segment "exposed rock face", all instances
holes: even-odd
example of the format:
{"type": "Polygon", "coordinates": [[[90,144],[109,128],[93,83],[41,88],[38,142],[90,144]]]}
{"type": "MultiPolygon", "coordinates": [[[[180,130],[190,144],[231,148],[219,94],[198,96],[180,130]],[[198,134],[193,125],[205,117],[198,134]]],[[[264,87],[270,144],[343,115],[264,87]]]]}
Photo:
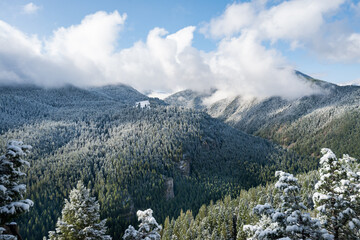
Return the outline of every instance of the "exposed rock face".
{"type": "Polygon", "coordinates": [[[136,212],[135,209],[134,203],[130,195],[128,195],[125,200],[124,199],[123,205],[129,204],[129,206],[123,214],[120,214],[121,218],[125,219],[125,220],[129,221],[133,220],[136,212]]]}
{"type": "Polygon", "coordinates": [[[185,155],[184,153],[182,159],[178,164],[178,168],[183,175],[188,176],[190,175],[190,169],[191,171],[190,167],[191,159],[189,154],[185,153],[185,155]]]}
{"type": "Polygon", "coordinates": [[[190,162],[186,160],[181,160],[179,163],[179,168],[182,174],[186,176],[189,176],[190,174],[190,162]]]}
{"type": "Polygon", "coordinates": [[[165,194],[165,198],[168,200],[174,198],[174,187],[173,178],[167,178],[165,184],[166,189],[165,194]]]}

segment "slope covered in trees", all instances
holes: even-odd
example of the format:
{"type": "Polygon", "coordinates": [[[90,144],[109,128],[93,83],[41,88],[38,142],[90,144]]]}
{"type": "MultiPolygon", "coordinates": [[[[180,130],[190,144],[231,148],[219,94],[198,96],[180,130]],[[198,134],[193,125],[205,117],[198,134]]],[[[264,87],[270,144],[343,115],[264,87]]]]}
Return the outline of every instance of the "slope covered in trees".
{"type": "Polygon", "coordinates": [[[276,184],[272,183],[242,191],[235,199],[228,196],[214,204],[212,201],[209,205],[203,205],[196,215],[190,210],[181,213],[178,218],[166,218],[161,234],[163,240],[181,239],[229,239],[233,240],[252,239],[333,239],[337,240],[344,239],[360,239],[360,198],[360,161],[345,155],[341,159],[337,159],[334,153],[327,149],[323,149],[324,156],[320,159],[320,171],[312,171],[306,174],[302,174],[295,178],[291,173],[277,172],[279,179],[276,184]]]}
{"type": "Polygon", "coordinates": [[[129,224],[136,225],[135,213],[137,209],[153,208],[156,220],[162,222],[166,216],[177,216],[181,209],[192,209],[196,212],[202,204],[219,199],[227,194],[234,196],[242,189],[258,185],[274,178],[274,172],[278,169],[294,172],[306,171],[316,168],[317,162],[312,158],[304,158],[291,151],[286,150],[266,140],[243,133],[202,112],[174,107],[165,107],[160,100],[150,99],[150,108],[134,108],[135,102],[149,99],[127,86],[83,90],[71,87],[63,89],[42,90],[37,88],[4,90],[1,96],[2,111],[2,139],[20,139],[34,146],[30,160],[32,167],[27,172],[28,191],[26,196],[34,201],[34,208],[20,220],[22,234],[28,239],[40,239],[53,229],[59,216],[63,201],[78,180],[82,180],[101,204],[101,218],[106,218],[110,235],[116,239],[120,238],[129,224]]]}
{"type": "MultiPolygon", "coordinates": [[[[130,87],[125,85],[118,85],[95,88],[87,89],[82,89],[71,86],[67,86],[62,88],[45,89],[30,85],[20,85],[18,86],[4,86],[0,87],[0,132],[19,126],[36,122],[40,120],[76,119],[80,119],[85,115],[97,114],[100,109],[104,112],[111,111],[115,108],[132,105],[137,101],[147,100],[149,98],[130,87]]],[[[153,99],[152,102],[159,102],[153,99]]]]}
{"type": "Polygon", "coordinates": [[[274,96],[262,99],[254,97],[253,98],[241,96],[223,99],[206,105],[200,104],[212,94],[196,93],[189,90],[177,93],[164,100],[171,105],[179,105],[194,108],[202,109],[211,115],[224,121],[236,128],[253,135],[260,136],[275,142],[287,148],[293,149],[299,153],[319,157],[320,149],[326,146],[341,154],[346,153],[358,158],[360,157],[360,152],[359,147],[354,147],[360,143],[359,124],[358,118],[360,114],[359,106],[360,94],[360,87],[356,86],[341,86],[314,79],[297,71],[298,75],[314,87],[318,91],[311,95],[293,99],[286,99],[274,96]],[[348,144],[339,144],[344,142],[348,144]]]}
{"type": "MultiPolygon", "coordinates": [[[[242,227],[247,224],[255,224],[259,219],[253,212],[253,208],[260,204],[270,203],[277,208],[280,204],[280,198],[275,189],[274,183],[269,183],[255,187],[248,190],[242,190],[238,196],[234,198],[227,196],[223,199],[216,202],[211,201],[210,204],[206,204],[202,205],[197,214],[189,210],[182,212],[178,218],[173,218],[169,217],[165,219],[161,236],[163,240],[180,239],[178,240],[191,239],[246,239],[247,236],[242,227]]],[[[299,176],[299,182],[301,186],[301,197],[306,207],[313,210],[313,204],[311,199],[314,191],[314,186],[318,179],[318,175],[315,170],[307,174],[299,176]]]]}

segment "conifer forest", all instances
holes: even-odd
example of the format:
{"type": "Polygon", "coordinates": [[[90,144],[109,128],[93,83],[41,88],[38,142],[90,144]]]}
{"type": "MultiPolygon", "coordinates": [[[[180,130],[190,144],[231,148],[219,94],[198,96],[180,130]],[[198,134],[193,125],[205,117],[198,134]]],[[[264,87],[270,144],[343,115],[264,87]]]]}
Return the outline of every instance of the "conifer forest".
{"type": "Polygon", "coordinates": [[[83,1],[61,0],[0,0],[0,240],[360,240],[360,0],[183,0],[83,1]]]}
{"type": "MultiPolygon", "coordinates": [[[[105,88],[84,90],[72,87],[55,90],[44,90],[36,87],[4,88],[2,96],[2,170],[2,210],[2,225],[16,218],[23,239],[85,239],[94,235],[93,239],[145,239],[148,233],[154,239],[279,239],[284,236],[293,239],[333,239],[334,234],[339,234],[335,239],[354,234],[353,239],[358,238],[359,216],[360,166],[357,160],[347,155],[339,159],[328,148],[317,154],[305,155],[300,151],[282,146],[268,135],[268,139],[252,135],[210,115],[206,111],[180,106],[173,106],[159,99],[150,99],[127,86],[121,85],[105,88]],[[332,218],[332,214],[343,217],[334,223],[322,224],[332,218]],[[142,107],[135,104],[139,100],[147,100],[151,106],[142,107]],[[334,207],[332,198],[336,199],[343,208],[334,207]],[[19,189],[17,193],[8,193],[9,189],[19,189]],[[70,92],[73,99],[69,99],[65,94],[70,92]],[[111,98],[116,91],[118,99],[111,98]],[[335,230],[340,225],[347,228],[335,230]],[[88,205],[88,210],[80,204],[88,205]],[[77,229],[75,235],[71,229],[77,229]],[[54,103],[54,96],[59,96],[54,103]],[[140,224],[140,230],[135,229],[140,224]]],[[[355,128],[357,123],[348,120],[348,124],[355,128]]],[[[344,120],[356,111],[344,114],[344,120]]]]}

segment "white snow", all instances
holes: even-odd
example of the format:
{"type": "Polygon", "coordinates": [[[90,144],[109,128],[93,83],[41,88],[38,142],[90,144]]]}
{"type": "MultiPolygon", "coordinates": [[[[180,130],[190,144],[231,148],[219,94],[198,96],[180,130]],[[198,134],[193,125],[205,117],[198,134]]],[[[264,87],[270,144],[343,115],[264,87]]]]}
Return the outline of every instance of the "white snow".
{"type": "Polygon", "coordinates": [[[268,202],[263,205],[257,205],[252,211],[261,218],[255,225],[245,225],[243,229],[251,239],[304,239],[305,236],[312,236],[305,239],[320,239],[326,235],[327,239],[332,239],[333,236],[328,233],[326,229],[322,228],[319,220],[311,218],[310,213],[301,212],[307,208],[305,206],[301,201],[300,193],[301,189],[297,179],[291,174],[280,171],[276,171],[276,175],[279,179],[275,186],[278,189],[282,191],[280,198],[282,202],[280,209],[274,209],[268,202]]]}
{"type": "Polygon", "coordinates": [[[135,103],[135,107],[146,108],[150,108],[150,104],[149,100],[145,100],[143,101],[139,101],[135,103]]]}
{"type": "Polygon", "coordinates": [[[4,185],[0,185],[0,192],[1,190],[4,194],[7,189],[4,185]]]}
{"type": "Polygon", "coordinates": [[[130,225],[126,231],[123,237],[124,240],[142,239],[149,240],[160,240],[161,237],[159,232],[161,231],[162,227],[157,223],[155,219],[152,215],[153,212],[151,208],[146,210],[142,211],[141,210],[137,211],[138,220],[141,221],[141,222],[139,226],[139,230],[137,230],[132,226],[130,225]]]}

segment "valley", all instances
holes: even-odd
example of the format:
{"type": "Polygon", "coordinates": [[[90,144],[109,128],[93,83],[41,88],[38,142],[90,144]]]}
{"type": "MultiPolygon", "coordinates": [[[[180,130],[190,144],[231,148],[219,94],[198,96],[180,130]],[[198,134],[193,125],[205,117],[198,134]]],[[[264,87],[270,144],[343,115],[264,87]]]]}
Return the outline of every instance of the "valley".
{"type": "Polygon", "coordinates": [[[236,196],[240,191],[272,180],[274,171],[280,169],[295,172],[305,172],[316,168],[317,162],[315,158],[300,155],[263,139],[235,129],[201,111],[170,106],[158,99],[150,99],[128,86],[119,85],[87,90],[70,87],[49,90],[32,87],[1,89],[2,142],[11,139],[17,139],[33,146],[33,150],[29,158],[31,166],[27,171],[26,183],[28,187],[27,197],[34,200],[35,206],[19,221],[19,225],[30,227],[21,228],[22,235],[28,239],[39,239],[52,229],[59,215],[63,200],[79,180],[92,189],[102,208],[100,214],[108,219],[109,233],[116,238],[121,237],[128,224],[134,224],[136,209],[152,207],[158,220],[163,221],[166,216],[177,216],[181,209],[192,209],[195,213],[203,203],[219,199],[226,195],[236,196]],[[151,108],[135,106],[135,102],[148,99],[151,108]]]}

